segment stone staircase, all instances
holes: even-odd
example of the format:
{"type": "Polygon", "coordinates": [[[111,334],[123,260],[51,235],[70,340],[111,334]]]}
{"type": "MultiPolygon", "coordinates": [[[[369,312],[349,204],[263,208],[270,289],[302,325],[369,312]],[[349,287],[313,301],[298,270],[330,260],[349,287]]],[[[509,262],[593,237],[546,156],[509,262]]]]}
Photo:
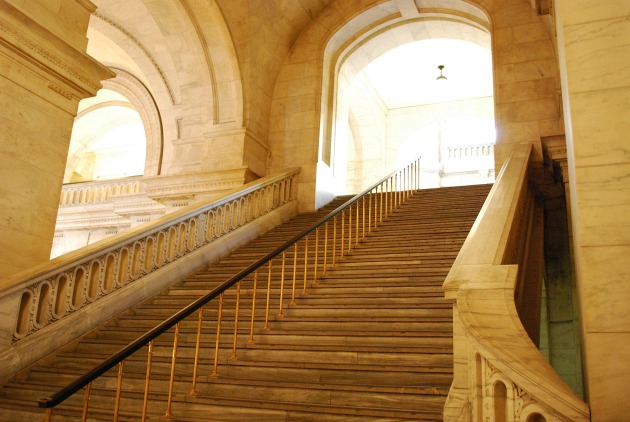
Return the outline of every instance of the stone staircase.
{"type": "MultiPolygon", "coordinates": [[[[361,242],[314,285],[309,277],[308,293],[297,295],[295,305],[290,305],[290,283],[285,284],[283,316],[278,316],[280,290],[278,282],[271,288],[269,329],[256,328],[254,342],[248,344],[252,294],[251,283],[242,282],[237,359],[231,358],[235,312],[233,288],[224,297],[218,376],[213,376],[217,306],[212,303],[205,308],[196,394],[190,396],[197,326],[196,314],[181,322],[171,420],[184,421],[348,421],[441,420],[443,406],[452,378],[452,310],[440,287],[489,191],[489,185],[421,190],[361,242]]],[[[347,198],[340,198],[317,213],[301,215],[244,246],[124,314],[23,373],[3,387],[0,399],[0,421],[43,420],[43,411],[35,403],[82,374],[248,264],[274,249],[347,198]]],[[[172,330],[155,340],[148,410],[150,420],[163,420],[166,406],[174,334],[172,330]]],[[[147,355],[144,349],[125,362],[119,421],[139,421],[142,408],[147,355]]],[[[89,420],[112,420],[117,378],[113,370],[92,383],[89,420]]],[[[84,394],[76,394],[54,410],[52,421],[80,420],[84,394]]],[[[266,273],[256,297],[258,327],[262,327],[266,294],[266,273]]],[[[274,265],[272,280],[280,279],[280,263],[274,265]]],[[[302,274],[303,264],[299,259],[297,273],[302,274]]]]}

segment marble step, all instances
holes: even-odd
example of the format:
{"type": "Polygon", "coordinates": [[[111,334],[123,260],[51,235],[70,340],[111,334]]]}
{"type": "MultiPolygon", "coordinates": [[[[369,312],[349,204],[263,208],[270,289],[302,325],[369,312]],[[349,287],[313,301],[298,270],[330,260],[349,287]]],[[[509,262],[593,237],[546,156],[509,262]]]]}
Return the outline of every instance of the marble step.
{"type": "MultiPolygon", "coordinates": [[[[213,414],[212,420],[250,420],[239,418],[252,417],[256,420],[285,420],[288,411],[296,415],[310,415],[308,421],[316,414],[323,418],[317,420],[352,420],[347,417],[360,417],[359,421],[374,417],[381,419],[386,416],[392,420],[439,420],[442,397],[437,394],[427,394],[405,408],[393,408],[387,406],[392,395],[373,393],[364,394],[369,398],[369,406],[359,406],[366,400],[353,394],[341,392],[303,395],[298,388],[288,389],[293,396],[302,397],[305,401],[283,401],[274,396],[270,397],[241,398],[228,395],[224,397],[209,397],[199,393],[196,397],[189,396],[177,382],[171,410],[172,414],[171,420],[207,420],[207,414],[213,414]],[[194,415],[205,415],[205,418],[196,419],[194,415]],[[214,412],[221,416],[215,419],[214,412]]],[[[114,394],[109,390],[93,388],[90,403],[90,415],[98,420],[111,420],[114,400],[114,394]]],[[[140,393],[123,391],[119,421],[136,420],[140,415],[142,397],[140,393]]],[[[150,393],[149,417],[160,418],[164,413],[165,394],[160,393],[150,393]]],[[[68,403],[55,411],[55,415],[77,417],[82,407],[82,401],[77,398],[71,398],[68,403]]],[[[248,387],[253,396],[257,394],[256,387],[248,387]]],[[[397,393],[400,401],[404,394],[397,393]]],[[[225,386],[222,390],[229,391],[229,386],[225,386]]],[[[30,415],[22,410],[23,416],[30,415]]],[[[439,389],[431,391],[439,394],[439,389]]],[[[33,416],[38,415],[34,408],[33,416]]]]}
{"type": "MultiPolygon", "coordinates": [[[[350,384],[354,386],[365,385],[379,385],[392,387],[411,386],[436,386],[448,387],[452,379],[452,368],[419,367],[398,365],[389,367],[384,365],[367,367],[330,364],[326,362],[300,363],[287,362],[283,364],[276,362],[255,362],[236,359],[229,359],[219,364],[219,374],[222,379],[227,379],[305,382],[310,383],[321,382],[329,384],[350,384]]],[[[80,366],[68,367],[60,374],[55,366],[49,367],[38,367],[31,372],[29,382],[52,385],[62,385],[75,379],[84,373],[80,366]]],[[[142,377],[146,372],[146,359],[135,357],[126,361],[124,373],[128,376],[142,377]]],[[[165,375],[170,372],[171,357],[156,356],[152,365],[152,373],[165,375]]],[[[177,374],[192,374],[193,359],[180,356],[176,363],[177,374]]],[[[213,361],[211,357],[200,359],[198,374],[208,374],[212,371],[213,361]]],[[[107,376],[117,376],[116,371],[112,370],[107,376]]]]}
{"type": "MultiPolygon", "coordinates": [[[[312,321],[322,319],[334,318],[338,320],[342,318],[349,320],[363,319],[380,320],[423,318],[428,321],[442,320],[446,317],[449,321],[452,317],[452,310],[448,309],[441,310],[432,308],[415,308],[384,306],[377,308],[366,308],[362,309],[357,307],[352,308],[322,307],[300,307],[299,305],[289,308],[287,300],[283,307],[283,321],[292,320],[307,320],[312,321]]],[[[129,318],[135,320],[135,318],[150,319],[157,317],[162,320],[172,315],[173,310],[160,306],[143,306],[141,313],[137,316],[130,313],[129,318]]],[[[251,313],[251,299],[241,297],[241,301],[238,314],[240,320],[250,321],[251,313]]],[[[236,314],[234,301],[224,302],[221,315],[223,319],[233,321],[236,314]]],[[[213,320],[217,319],[218,311],[217,307],[204,308],[204,315],[206,319],[213,320]]],[[[278,312],[277,302],[273,301],[274,306],[269,313],[275,318],[278,312]]],[[[259,309],[264,306],[264,298],[256,301],[259,309]]]]}
{"type": "MultiPolygon", "coordinates": [[[[340,260],[340,245],[336,252],[336,266],[323,275],[323,229],[318,242],[319,283],[313,284],[312,269],[307,272],[308,293],[303,295],[303,244],[296,268],[296,304],[290,304],[293,265],[291,248],[287,253],[283,316],[277,316],[279,304],[280,259],[275,259],[270,294],[270,329],[263,330],[267,283],[267,268],[260,269],[256,305],[256,321],[253,344],[248,342],[253,278],[242,281],[237,358],[232,360],[235,292],[225,292],[221,336],[219,347],[219,377],[209,377],[214,361],[217,303],[210,304],[204,312],[197,397],[189,396],[197,329],[196,313],[180,324],[172,420],[208,420],[197,415],[213,415],[212,420],[289,420],[336,421],[439,420],[452,377],[452,304],[445,299],[441,285],[490,187],[482,186],[417,192],[366,238],[356,244],[356,214],[352,215],[353,226],[345,225],[344,259],[340,260]],[[350,234],[351,252],[346,250],[350,234]]],[[[0,421],[6,412],[17,420],[33,420],[25,409],[33,407],[34,401],[83,373],[136,338],[301,230],[308,222],[317,220],[317,214],[298,217],[212,263],[174,286],[123,314],[41,365],[32,368],[24,380],[10,383],[0,396],[0,421]]],[[[152,370],[154,381],[150,398],[150,418],[162,419],[167,381],[170,371],[174,335],[172,329],[155,342],[152,370]]],[[[147,346],[126,361],[121,420],[138,420],[146,366],[147,346]]],[[[116,378],[115,369],[95,382],[90,417],[94,420],[110,420],[116,378]]],[[[83,402],[80,394],[67,401],[53,420],[77,420],[83,402]]],[[[315,238],[309,246],[309,265],[315,260],[315,238]]],[[[329,266],[332,262],[332,249],[325,256],[329,266]]],[[[341,199],[327,208],[334,209],[341,199]]],[[[333,232],[329,223],[329,242],[333,232]]],[[[359,235],[364,230],[360,220],[359,235]]]]}

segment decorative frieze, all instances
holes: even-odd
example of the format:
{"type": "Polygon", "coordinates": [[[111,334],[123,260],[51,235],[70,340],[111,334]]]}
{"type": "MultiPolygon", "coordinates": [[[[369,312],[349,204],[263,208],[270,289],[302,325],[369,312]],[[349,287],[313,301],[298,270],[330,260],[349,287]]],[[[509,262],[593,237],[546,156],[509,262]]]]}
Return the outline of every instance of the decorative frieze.
{"type": "Polygon", "coordinates": [[[90,57],[84,52],[80,52],[69,46],[61,46],[50,42],[50,34],[38,25],[29,22],[29,18],[5,2],[0,8],[0,38],[5,44],[22,53],[21,57],[26,59],[38,68],[45,68],[56,82],[51,89],[67,91],[76,90],[78,99],[95,94],[97,90],[101,88],[101,80],[113,76],[108,70],[90,57]],[[64,89],[58,86],[65,83],[64,89]]]}

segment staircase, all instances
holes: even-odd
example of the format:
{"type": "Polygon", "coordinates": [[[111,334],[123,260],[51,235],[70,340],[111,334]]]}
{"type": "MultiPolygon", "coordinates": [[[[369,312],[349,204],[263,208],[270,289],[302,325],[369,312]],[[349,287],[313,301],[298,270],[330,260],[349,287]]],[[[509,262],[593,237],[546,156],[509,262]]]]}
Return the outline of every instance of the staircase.
{"type": "MultiPolygon", "coordinates": [[[[283,316],[278,316],[279,283],[271,288],[269,329],[256,329],[254,342],[248,344],[252,283],[243,284],[239,295],[248,305],[240,308],[237,359],[231,358],[236,295],[230,290],[225,294],[219,356],[218,376],[212,376],[215,346],[214,333],[202,339],[196,395],[190,395],[197,326],[197,318],[190,317],[181,324],[172,409],[172,421],[263,421],[442,420],[442,410],[452,378],[452,306],[444,298],[442,283],[490,189],[485,185],[419,191],[352,251],[314,285],[309,277],[308,294],[297,294],[295,305],[290,305],[290,283],[285,284],[283,316]]],[[[44,412],[36,407],[36,401],[68,383],[251,262],[270,251],[343,202],[343,197],[316,213],[302,215],[260,237],[117,318],[62,351],[27,370],[3,387],[0,398],[0,421],[42,420],[44,412]]],[[[163,420],[169,378],[174,335],[172,331],[160,337],[154,348],[148,411],[150,420],[163,420]]],[[[119,421],[139,420],[142,409],[147,354],[143,351],[125,361],[119,421]]],[[[91,387],[90,420],[112,420],[117,374],[113,371],[95,381],[91,387]]],[[[52,421],[79,420],[83,405],[83,394],[75,394],[54,411],[52,421]]],[[[204,333],[216,332],[217,305],[208,305],[204,311],[204,333]]],[[[265,295],[258,287],[256,321],[264,320],[265,295]]],[[[274,280],[279,279],[279,262],[274,267],[274,280]]]]}

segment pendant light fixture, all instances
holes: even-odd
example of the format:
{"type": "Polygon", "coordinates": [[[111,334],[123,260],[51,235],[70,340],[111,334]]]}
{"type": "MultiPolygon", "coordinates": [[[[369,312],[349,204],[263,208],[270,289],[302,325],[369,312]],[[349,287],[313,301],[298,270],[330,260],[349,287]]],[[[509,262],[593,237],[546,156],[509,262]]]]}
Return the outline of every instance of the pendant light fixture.
{"type": "Polygon", "coordinates": [[[440,72],[439,76],[435,79],[438,81],[446,81],[447,79],[447,77],[443,75],[443,70],[445,66],[443,65],[438,65],[438,68],[440,72]]]}

